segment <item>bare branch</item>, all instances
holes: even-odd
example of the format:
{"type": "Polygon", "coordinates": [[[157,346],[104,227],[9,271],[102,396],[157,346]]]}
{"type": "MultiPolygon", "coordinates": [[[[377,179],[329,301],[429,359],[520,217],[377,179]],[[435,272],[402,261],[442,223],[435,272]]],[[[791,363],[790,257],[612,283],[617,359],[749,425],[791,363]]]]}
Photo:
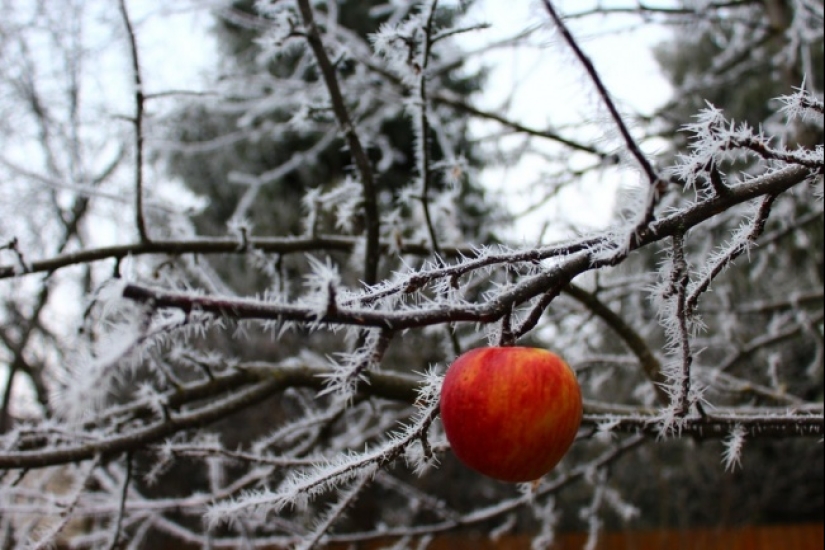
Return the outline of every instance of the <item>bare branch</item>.
{"type": "Polygon", "coordinates": [[[438,0],[431,0],[424,30],[424,36],[421,55],[416,68],[419,74],[418,83],[418,97],[419,105],[417,137],[419,141],[417,154],[418,158],[418,170],[422,185],[421,197],[422,205],[432,247],[437,259],[441,262],[442,255],[431,213],[430,204],[430,194],[432,187],[431,154],[429,143],[430,126],[428,109],[429,103],[427,80],[431,52],[433,44],[434,24],[438,0]]]}
{"type": "Polygon", "coordinates": [[[626,147],[637,161],[647,177],[650,187],[654,188],[660,186],[660,179],[653,167],[632,136],[603,82],[589,57],[585,54],[550,0],[543,0],[544,5],[566,42],[583,66],[623,137],[626,147]]]}
{"type": "Polygon", "coordinates": [[[676,7],[656,6],[641,2],[631,7],[599,7],[584,11],[566,14],[566,19],[576,19],[588,17],[595,15],[628,14],[648,17],[653,14],[672,16],[685,16],[706,17],[717,11],[755,4],[759,0],[732,0],[725,2],[710,2],[703,4],[701,9],[686,7],[676,7]]]}
{"type": "Polygon", "coordinates": [[[120,499],[120,505],[113,523],[113,530],[111,543],[108,547],[109,550],[116,550],[118,547],[118,541],[121,537],[121,532],[131,479],[133,470],[132,457],[132,453],[127,453],[125,461],[125,471],[122,483],[122,487],[120,499]]]}
{"type": "Polygon", "coordinates": [[[126,0],[119,0],[119,9],[127,32],[132,64],[133,78],[135,89],[135,114],[132,120],[135,130],[135,217],[137,230],[141,241],[146,242],[150,241],[144,214],[143,196],[144,192],[143,160],[144,154],[144,113],[145,95],[143,87],[136,36],[126,7],[126,0]]]}

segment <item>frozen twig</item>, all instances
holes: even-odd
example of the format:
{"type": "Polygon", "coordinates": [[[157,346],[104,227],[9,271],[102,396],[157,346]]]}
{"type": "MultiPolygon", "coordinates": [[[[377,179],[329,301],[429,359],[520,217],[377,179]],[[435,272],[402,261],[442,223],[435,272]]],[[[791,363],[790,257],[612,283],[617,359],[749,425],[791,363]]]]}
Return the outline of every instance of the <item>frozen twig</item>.
{"type": "Polygon", "coordinates": [[[299,545],[295,547],[298,550],[311,550],[322,538],[334,524],[345,512],[346,508],[352,504],[359,494],[373,478],[378,470],[374,465],[372,468],[365,468],[348,487],[341,492],[338,499],[317,522],[311,533],[303,539],[299,545]]]}
{"type": "Polygon", "coordinates": [[[363,281],[369,285],[377,283],[380,255],[380,219],[377,198],[377,191],[372,166],[359,136],[354,122],[351,118],[337,77],[335,68],[327,52],[321,33],[315,20],[314,10],[309,0],[296,0],[305,26],[306,38],[314,54],[328,91],[334,112],[354,159],[363,188],[364,211],[366,222],[366,238],[367,242],[363,281]]]}
{"type": "Polygon", "coordinates": [[[136,36],[126,6],[126,0],[119,0],[119,8],[127,34],[132,66],[134,88],[135,113],[132,120],[135,130],[135,219],[138,232],[141,242],[150,241],[144,213],[144,172],[143,168],[144,160],[144,119],[145,97],[144,85],[142,80],[136,36]]]}
{"type": "Polygon", "coordinates": [[[710,286],[715,277],[724,271],[736,258],[749,249],[763,232],[772,206],[777,195],[768,195],[763,198],[758,210],[751,224],[749,231],[734,242],[730,248],[706,269],[706,275],[699,281],[691,285],[690,293],[686,300],[685,309],[688,316],[692,315],[696,308],[700,297],[710,286]]]}
{"type": "MultiPolygon", "coordinates": [[[[186,410],[158,420],[149,415],[145,404],[119,410],[113,418],[101,417],[102,426],[91,424],[70,439],[71,443],[51,447],[49,438],[36,432],[21,441],[27,450],[17,450],[7,445],[0,453],[0,468],[36,468],[87,460],[99,455],[103,458],[120,453],[139,450],[185,430],[210,424],[231,413],[252,405],[264,398],[291,387],[306,387],[321,390],[325,387],[323,378],[329,371],[308,366],[259,364],[244,364],[239,371],[181,389],[171,390],[166,400],[170,411],[181,408],[186,410]],[[115,434],[102,428],[109,422],[130,417],[136,420],[144,419],[145,425],[123,434],[115,434]],[[186,408],[207,398],[210,403],[186,408]],[[229,392],[228,396],[220,397],[224,392],[229,392]]],[[[787,407],[766,407],[740,414],[733,410],[716,410],[712,417],[687,417],[682,420],[681,435],[702,438],[723,438],[733,424],[741,424],[751,437],[772,437],[794,435],[813,438],[825,434],[825,423],[821,411],[790,413],[787,407]]],[[[591,406],[586,406],[583,422],[586,426],[610,423],[612,432],[641,433],[654,437],[660,436],[657,424],[659,417],[657,411],[645,411],[631,407],[625,412],[591,412],[591,406]]],[[[365,394],[413,404],[423,386],[421,381],[409,376],[391,373],[372,372],[365,374],[369,381],[359,388],[365,394]]],[[[259,459],[262,465],[300,463],[292,459],[275,460],[264,454],[259,459]]],[[[420,437],[419,430],[408,437],[390,454],[394,457],[410,442],[420,437]]],[[[231,457],[249,462],[254,456],[241,453],[231,457]]],[[[427,416],[420,429],[428,426],[434,416],[427,416]]],[[[203,454],[212,454],[208,448],[202,448],[203,454]]]]}
{"type": "Polygon", "coordinates": [[[112,538],[107,550],[116,550],[121,534],[121,530],[123,523],[130,485],[133,473],[133,461],[132,452],[126,453],[125,464],[125,472],[123,477],[121,493],[117,513],[113,521],[112,538]]]}
{"type": "Polygon", "coordinates": [[[673,236],[673,269],[671,282],[675,303],[675,321],[678,327],[678,347],[681,353],[681,373],[679,386],[673,395],[673,402],[677,416],[685,416],[689,411],[691,404],[690,396],[691,392],[691,367],[693,360],[690,344],[690,315],[686,305],[687,293],[689,281],[688,266],[685,258],[684,243],[684,235],[678,233],[673,236]]]}
{"type": "Polygon", "coordinates": [[[747,432],[741,425],[735,425],[731,431],[729,437],[725,439],[724,443],[725,447],[723,454],[723,461],[726,470],[732,471],[741,466],[741,456],[745,438],[747,432]]]}
{"type": "Polygon", "coordinates": [[[583,51],[554,6],[551,0],[543,0],[544,5],[564,39],[584,68],[597,91],[601,100],[605,105],[624,140],[625,146],[638,163],[647,178],[650,189],[649,197],[645,213],[640,219],[638,225],[639,229],[645,226],[653,219],[653,211],[657,200],[663,191],[663,183],[652,165],[631,134],[594,65],[590,59],[583,51]]]}
{"type": "Polygon", "coordinates": [[[101,457],[98,455],[81,470],[77,472],[66,498],[62,500],[66,503],[60,507],[64,508],[60,511],[60,520],[56,522],[44,532],[38,535],[38,541],[30,541],[32,550],[44,550],[52,547],[57,536],[75,519],[74,512],[80,506],[79,503],[85,492],[87,484],[93,476],[94,472],[100,465],[100,461],[101,457]]]}

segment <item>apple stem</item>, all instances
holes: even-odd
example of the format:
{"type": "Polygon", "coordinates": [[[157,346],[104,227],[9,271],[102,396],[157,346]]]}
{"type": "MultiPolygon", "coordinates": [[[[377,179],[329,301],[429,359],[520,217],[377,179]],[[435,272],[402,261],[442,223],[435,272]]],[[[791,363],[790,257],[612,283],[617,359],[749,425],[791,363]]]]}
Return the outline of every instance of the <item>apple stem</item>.
{"type": "Polygon", "coordinates": [[[420,433],[420,439],[424,456],[427,461],[432,461],[434,457],[434,454],[428,438],[429,429],[435,419],[440,413],[440,407],[436,407],[422,425],[420,433]]]}
{"type": "Polygon", "coordinates": [[[512,307],[503,317],[501,323],[501,333],[499,339],[498,346],[503,347],[511,347],[516,345],[516,337],[512,329],[511,319],[512,313],[512,307]]]}

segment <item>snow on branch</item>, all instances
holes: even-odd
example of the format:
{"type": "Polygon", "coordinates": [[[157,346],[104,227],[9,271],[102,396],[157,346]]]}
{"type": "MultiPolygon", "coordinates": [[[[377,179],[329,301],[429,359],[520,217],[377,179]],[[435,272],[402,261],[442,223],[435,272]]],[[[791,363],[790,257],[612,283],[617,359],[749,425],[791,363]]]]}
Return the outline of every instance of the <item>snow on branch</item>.
{"type": "Polygon", "coordinates": [[[438,378],[431,378],[430,382],[422,387],[419,396],[417,411],[412,422],[402,430],[391,435],[383,444],[363,452],[341,455],[318,464],[310,469],[293,472],[276,491],[265,490],[248,493],[230,502],[216,503],[206,515],[212,525],[226,521],[233,521],[247,514],[263,517],[271,513],[277,513],[285,507],[290,506],[301,509],[307,506],[310,501],[342,484],[352,484],[353,492],[340,498],[342,507],[334,506],[330,515],[319,523],[320,535],[333,523],[346,505],[369,479],[373,478],[379,469],[397,460],[414,441],[425,437],[438,411],[438,378]]]}
{"type": "Polygon", "coordinates": [[[685,306],[688,316],[697,308],[700,295],[708,290],[713,280],[735,261],[738,256],[749,251],[764,230],[772,206],[777,196],[767,195],[762,200],[753,216],[752,221],[748,224],[744,224],[736,230],[730,242],[722,249],[714,253],[703,267],[698,279],[691,283],[685,306]]]}
{"type": "MultiPolygon", "coordinates": [[[[723,165],[751,156],[761,161],[776,161],[789,165],[797,165],[809,168],[820,175],[825,167],[825,162],[820,145],[814,150],[799,148],[791,151],[783,146],[774,147],[770,145],[770,138],[761,132],[756,132],[746,124],[738,124],[725,118],[723,111],[708,103],[707,107],[697,117],[696,122],[684,126],[685,130],[694,136],[690,143],[691,153],[680,157],[680,162],[671,169],[670,173],[684,183],[686,187],[699,190],[703,181],[711,184],[711,192],[722,193],[727,192],[729,185],[721,182],[719,170],[723,165]]],[[[800,92],[796,95],[783,97],[787,114],[792,118],[809,115],[813,112],[821,125],[822,113],[816,116],[814,107],[802,107],[802,105],[821,105],[821,103],[806,92],[800,92]]]]}
{"type": "Polygon", "coordinates": [[[801,120],[822,127],[825,120],[825,105],[821,96],[817,97],[807,90],[803,86],[796,93],[778,98],[783,104],[781,110],[785,115],[789,121],[801,120]]]}

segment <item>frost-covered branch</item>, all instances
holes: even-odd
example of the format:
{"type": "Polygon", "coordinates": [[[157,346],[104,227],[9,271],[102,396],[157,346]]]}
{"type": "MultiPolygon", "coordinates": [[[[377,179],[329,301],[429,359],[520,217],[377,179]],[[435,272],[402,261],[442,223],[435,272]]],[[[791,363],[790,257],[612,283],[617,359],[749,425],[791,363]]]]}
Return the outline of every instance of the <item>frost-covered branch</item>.
{"type": "Polygon", "coordinates": [[[125,461],[125,473],[123,477],[120,501],[115,518],[114,517],[111,539],[108,549],[113,550],[118,547],[119,540],[122,536],[121,530],[123,525],[124,516],[131,482],[133,473],[133,457],[131,453],[127,453],[125,461]]]}
{"type": "MultiPolygon", "coordinates": [[[[35,468],[86,460],[98,455],[103,458],[144,448],[185,430],[208,425],[231,413],[253,405],[259,400],[290,388],[306,387],[322,390],[331,371],[305,365],[278,365],[254,363],[238,366],[236,371],[177,390],[172,390],[162,399],[165,403],[165,415],[160,418],[151,413],[152,407],[140,403],[113,414],[102,416],[98,422],[86,424],[76,432],[84,435],[85,442],[52,447],[48,432],[29,431],[25,434],[13,432],[3,439],[18,443],[6,444],[0,455],[0,468],[35,468]],[[120,436],[111,431],[130,418],[141,422],[140,427],[120,436]],[[208,398],[206,404],[192,406],[208,398]]],[[[723,438],[732,424],[739,423],[752,437],[821,436],[825,429],[821,412],[792,413],[793,407],[764,408],[740,414],[734,409],[720,409],[709,415],[683,418],[680,435],[702,438],[723,438]]],[[[583,424],[589,426],[610,425],[610,431],[635,433],[641,432],[658,437],[660,433],[658,412],[629,407],[623,412],[603,413],[600,405],[586,402],[583,424]]],[[[426,385],[418,379],[402,374],[382,372],[366,372],[358,391],[366,395],[413,404],[426,385]]],[[[248,461],[253,459],[265,465],[303,464],[293,459],[256,458],[244,453],[231,453],[223,455],[234,460],[248,461]]],[[[202,446],[198,448],[181,447],[179,453],[212,455],[217,451],[202,446]]],[[[416,438],[411,435],[405,440],[405,445],[416,438]]],[[[171,446],[170,453],[178,452],[177,447],[171,446]]],[[[384,455],[376,452],[371,455],[375,458],[384,455]]]]}
{"type": "MultiPolygon", "coordinates": [[[[585,53],[550,0],[542,1],[554,24],[559,30],[568,46],[572,49],[597,91],[601,100],[608,110],[613,121],[616,125],[624,141],[625,146],[635,159],[646,176],[651,188],[658,188],[661,184],[659,177],[649,160],[642,151],[626,125],[603,81],[590,58],[585,53]]],[[[645,223],[651,219],[653,206],[650,205],[648,214],[643,217],[645,223]]]]}
{"type": "MultiPolygon", "coordinates": [[[[27,274],[50,272],[72,266],[108,260],[121,261],[128,257],[161,254],[176,256],[187,254],[244,254],[256,251],[268,254],[279,254],[284,255],[317,252],[351,252],[359,243],[359,238],[343,235],[326,234],[307,237],[267,237],[249,236],[243,244],[237,238],[217,237],[213,238],[201,237],[193,239],[171,240],[153,240],[148,242],[117,245],[75,251],[49,258],[33,260],[23,268],[13,265],[0,265],[0,279],[16,277],[27,274]]],[[[403,254],[425,256],[432,252],[429,247],[423,244],[405,241],[397,251],[403,254]]],[[[460,248],[445,246],[443,252],[446,257],[472,254],[472,247],[460,248]]],[[[385,240],[380,243],[382,254],[395,248],[395,244],[385,240]]]]}
{"type": "Polygon", "coordinates": [[[328,55],[321,33],[315,20],[314,9],[308,0],[297,0],[298,5],[306,31],[306,38],[313,52],[330,96],[333,110],[355,161],[363,188],[363,202],[366,221],[366,247],[364,273],[364,283],[373,284],[377,282],[379,261],[380,218],[377,201],[377,191],[375,185],[372,165],[363,146],[354,121],[352,119],[340,87],[334,66],[328,55]]]}
{"type": "Polygon", "coordinates": [[[763,199],[747,233],[735,238],[729,249],[718,257],[707,269],[707,273],[698,281],[693,284],[685,305],[688,316],[696,309],[700,295],[706,291],[715,277],[725,270],[738,256],[747,251],[752,244],[756,241],[763,231],[776,196],[768,195],[763,199]]]}
{"type": "MultiPolygon", "coordinates": [[[[510,290],[485,303],[417,308],[408,312],[342,307],[331,316],[319,315],[315,309],[297,304],[266,303],[258,300],[222,298],[170,292],[131,284],[124,287],[124,297],[141,302],[151,301],[154,307],[198,311],[242,319],[281,319],[314,324],[372,326],[395,331],[449,322],[492,322],[504,316],[513,304],[519,304],[544,292],[553,285],[567,281],[586,271],[615,261],[591,259],[587,253],[572,254],[573,250],[596,246],[600,241],[584,241],[566,249],[571,255],[546,272],[540,273],[516,285],[510,290]]],[[[713,216],[721,209],[770,193],[780,193],[812,177],[806,168],[792,166],[753,179],[731,189],[730,194],[712,197],[655,222],[632,237],[628,248],[632,250],[659,241],[700,223],[713,216]]],[[[468,265],[511,261],[519,256],[517,252],[490,260],[484,254],[465,263],[415,274],[408,280],[385,289],[381,287],[381,295],[398,294],[438,278],[459,276],[468,271],[468,265]]],[[[533,250],[527,255],[532,258],[559,254],[559,248],[552,248],[543,253],[533,250]]],[[[371,301],[375,298],[367,293],[362,297],[371,301]]]]}
{"type": "Polygon", "coordinates": [[[127,34],[133,74],[135,111],[132,121],[135,129],[134,133],[135,145],[135,160],[134,164],[135,172],[135,215],[136,227],[141,241],[145,242],[150,241],[144,211],[144,145],[145,141],[144,126],[145,93],[139,58],[137,41],[134,29],[126,7],[126,0],[119,0],[119,8],[127,34]]]}

